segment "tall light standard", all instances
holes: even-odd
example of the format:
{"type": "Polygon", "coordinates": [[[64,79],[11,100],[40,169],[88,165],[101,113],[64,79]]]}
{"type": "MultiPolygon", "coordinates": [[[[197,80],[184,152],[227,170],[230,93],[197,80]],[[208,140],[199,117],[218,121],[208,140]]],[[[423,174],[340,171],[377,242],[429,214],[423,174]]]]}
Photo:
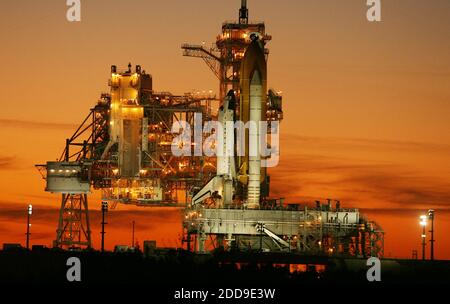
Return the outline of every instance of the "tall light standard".
{"type": "Polygon", "coordinates": [[[30,224],[30,218],[32,214],[32,206],[30,203],[28,206],[27,223],[26,241],[26,248],[29,249],[29,245],[30,231],[31,222],[30,224]]]}
{"type": "Polygon", "coordinates": [[[436,212],[432,209],[428,210],[428,219],[430,219],[431,223],[431,227],[429,233],[430,231],[431,236],[430,243],[430,260],[434,260],[434,241],[435,243],[434,236],[434,212],[436,212]]]}
{"type": "Polygon", "coordinates": [[[135,236],[134,238],[135,232],[135,222],[133,219],[132,224],[132,248],[134,248],[135,244],[135,236]]]}
{"type": "Polygon", "coordinates": [[[420,218],[420,224],[422,227],[422,236],[421,234],[422,240],[422,260],[425,260],[425,254],[426,238],[426,234],[427,216],[425,215],[421,215],[420,218]]]}
{"type": "Polygon", "coordinates": [[[104,248],[105,234],[105,225],[107,224],[105,221],[105,215],[108,210],[108,203],[106,202],[102,202],[102,206],[101,209],[102,213],[101,232],[101,252],[104,252],[104,248]]]}

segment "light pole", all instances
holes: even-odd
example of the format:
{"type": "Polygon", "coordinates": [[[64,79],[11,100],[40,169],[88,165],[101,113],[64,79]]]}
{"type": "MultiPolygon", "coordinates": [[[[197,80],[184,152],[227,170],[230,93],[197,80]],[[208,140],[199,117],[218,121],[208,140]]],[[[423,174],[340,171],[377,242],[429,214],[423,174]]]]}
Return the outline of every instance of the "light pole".
{"type": "Polygon", "coordinates": [[[420,218],[420,224],[422,227],[422,236],[421,234],[422,240],[422,260],[425,260],[425,256],[426,238],[426,234],[427,216],[425,215],[421,215],[420,218]]]}
{"type": "Polygon", "coordinates": [[[430,219],[431,223],[430,233],[431,237],[430,242],[430,260],[434,260],[434,241],[435,243],[434,236],[434,212],[436,212],[432,209],[428,210],[428,219],[430,219]]]}
{"type": "Polygon", "coordinates": [[[105,215],[108,210],[108,203],[106,202],[102,202],[102,220],[101,224],[102,228],[101,233],[101,251],[104,252],[104,242],[105,232],[106,234],[104,227],[105,229],[105,224],[107,224],[105,221],[105,215]]]}
{"type": "Polygon", "coordinates": [[[134,248],[135,238],[134,236],[135,232],[135,222],[133,219],[132,224],[132,248],[134,248]]]}
{"type": "Polygon", "coordinates": [[[26,248],[29,249],[29,245],[30,231],[31,222],[30,224],[30,218],[32,214],[32,206],[30,203],[28,206],[27,223],[26,241],[26,248]]]}

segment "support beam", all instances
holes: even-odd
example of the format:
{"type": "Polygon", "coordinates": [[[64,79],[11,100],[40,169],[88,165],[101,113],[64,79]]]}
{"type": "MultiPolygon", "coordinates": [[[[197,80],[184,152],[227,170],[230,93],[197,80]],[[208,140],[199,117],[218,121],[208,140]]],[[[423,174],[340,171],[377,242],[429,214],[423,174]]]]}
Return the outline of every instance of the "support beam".
{"type": "Polygon", "coordinates": [[[63,193],[59,217],[59,221],[56,238],[54,242],[54,247],[64,248],[81,247],[88,249],[92,247],[88,205],[86,194],[73,194],[63,193]]]}

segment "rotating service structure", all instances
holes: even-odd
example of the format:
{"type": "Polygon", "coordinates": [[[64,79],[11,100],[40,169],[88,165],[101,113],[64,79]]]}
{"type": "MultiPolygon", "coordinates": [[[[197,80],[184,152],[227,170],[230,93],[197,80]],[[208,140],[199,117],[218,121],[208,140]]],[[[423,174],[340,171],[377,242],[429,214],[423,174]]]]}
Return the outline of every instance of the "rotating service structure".
{"type": "Polygon", "coordinates": [[[152,85],[152,76],[137,66],[133,69],[130,63],[127,69],[121,71],[115,66],[111,66],[110,93],[102,93],[96,105],[71,137],[66,140],[65,148],[59,160],[36,166],[46,180],[46,191],[61,194],[60,216],[55,243],[55,247],[91,247],[91,243],[87,195],[93,189],[101,190],[102,200],[108,202],[113,209],[117,203],[144,206],[185,206],[190,199],[189,195],[193,187],[198,187],[211,177],[215,169],[211,158],[203,156],[186,156],[176,157],[171,153],[176,135],[170,131],[175,121],[194,122],[194,116],[200,117],[202,122],[212,119],[211,105],[216,97],[210,92],[198,92],[175,95],[169,92],[154,92],[152,85]]]}

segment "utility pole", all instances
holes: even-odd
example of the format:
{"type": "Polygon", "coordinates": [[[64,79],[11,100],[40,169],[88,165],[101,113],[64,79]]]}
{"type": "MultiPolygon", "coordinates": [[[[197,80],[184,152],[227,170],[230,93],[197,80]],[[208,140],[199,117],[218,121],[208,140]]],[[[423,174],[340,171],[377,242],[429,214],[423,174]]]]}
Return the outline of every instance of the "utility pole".
{"type": "Polygon", "coordinates": [[[30,222],[30,218],[32,214],[32,206],[30,203],[28,206],[27,223],[26,241],[26,248],[29,249],[29,244],[30,234],[30,226],[31,226],[30,222]]]}
{"type": "Polygon", "coordinates": [[[429,231],[431,235],[430,244],[430,260],[434,260],[434,241],[435,243],[434,236],[434,212],[436,212],[432,209],[428,210],[428,217],[431,221],[431,230],[429,231]]]}
{"type": "Polygon", "coordinates": [[[108,203],[106,202],[102,202],[102,209],[101,207],[102,213],[102,217],[101,228],[102,226],[101,235],[101,251],[104,252],[104,246],[105,230],[105,225],[107,224],[105,221],[105,215],[108,210],[108,203]]]}
{"type": "Polygon", "coordinates": [[[132,224],[132,248],[134,248],[134,243],[135,237],[134,239],[135,231],[135,222],[133,219],[132,224]]]}

